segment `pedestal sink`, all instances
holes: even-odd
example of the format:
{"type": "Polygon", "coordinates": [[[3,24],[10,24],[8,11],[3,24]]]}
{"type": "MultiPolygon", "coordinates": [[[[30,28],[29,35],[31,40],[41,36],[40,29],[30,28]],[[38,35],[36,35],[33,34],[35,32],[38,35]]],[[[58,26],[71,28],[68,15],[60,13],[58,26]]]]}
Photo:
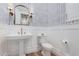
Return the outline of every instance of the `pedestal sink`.
{"type": "Polygon", "coordinates": [[[24,41],[26,41],[27,39],[27,41],[32,38],[32,34],[28,34],[24,35],[8,35],[4,37],[5,39],[10,40],[19,40],[19,44],[18,42],[19,46],[18,49],[19,47],[19,56],[23,56],[24,54],[24,47],[25,49],[24,45],[24,41]]]}

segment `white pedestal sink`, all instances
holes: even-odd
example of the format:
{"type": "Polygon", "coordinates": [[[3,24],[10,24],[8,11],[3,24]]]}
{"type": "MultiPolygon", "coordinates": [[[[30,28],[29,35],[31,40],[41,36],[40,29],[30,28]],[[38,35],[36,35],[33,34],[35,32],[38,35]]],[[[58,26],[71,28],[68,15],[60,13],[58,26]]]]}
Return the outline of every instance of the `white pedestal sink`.
{"type": "Polygon", "coordinates": [[[25,49],[24,45],[24,41],[32,38],[32,35],[30,34],[28,35],[24,35],[26,36],[20,35],[8,35],[4,37],[5,39],[10,40],[19,40],[19,55],[22,56],[24,55],[24,47],[25,49]]]}

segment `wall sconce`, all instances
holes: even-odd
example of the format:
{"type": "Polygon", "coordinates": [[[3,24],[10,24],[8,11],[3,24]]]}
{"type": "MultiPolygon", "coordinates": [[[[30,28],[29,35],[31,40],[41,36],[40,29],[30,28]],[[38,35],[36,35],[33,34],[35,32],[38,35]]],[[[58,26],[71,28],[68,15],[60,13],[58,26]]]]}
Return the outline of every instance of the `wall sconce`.
{"type": "Polygon", "coordinates": [[[13,12],[11,8],[9,10],[9,15],[13,16],[14,13],[13,12]]]}
{"type": "Polygon", "coordinates": [[[14,13],[14,9],[13,11],[14,7],[13,9],[13,4],[8,3],[10,4],[8,4],[8,8],[9,18],[9,25],[15,24],[14,23],[14,19],[13,17],[14,13]]]}
{"type": "Polygon", "coordinates": [[[8,4],[9,15],[12,16],[13,16],[14,12],[13,11],[13,4],[8,4]]]}
{"type": "Polygon", "coordinates": [[[31,14],[30,12],[29,17],[32,18],[32,13],[31,14]]]}

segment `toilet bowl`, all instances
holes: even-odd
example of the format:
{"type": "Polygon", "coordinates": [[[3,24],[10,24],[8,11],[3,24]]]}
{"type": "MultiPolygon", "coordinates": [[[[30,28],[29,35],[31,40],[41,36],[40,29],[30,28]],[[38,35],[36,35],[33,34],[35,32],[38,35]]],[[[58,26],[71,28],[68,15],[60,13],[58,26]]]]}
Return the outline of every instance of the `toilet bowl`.
{"type": "Polygon", "coordinates": [[[51,51],[53,47],[51,44],[47,43],[42,43],[41,46],[46,50],[51,51]]]}
{"type": "Polygon", "coordinates": [[[42,48],[42,52],[43,56],[50,56],[51,54],[52,45],[47,43],[43,43],[41,44],[42,48]]]}

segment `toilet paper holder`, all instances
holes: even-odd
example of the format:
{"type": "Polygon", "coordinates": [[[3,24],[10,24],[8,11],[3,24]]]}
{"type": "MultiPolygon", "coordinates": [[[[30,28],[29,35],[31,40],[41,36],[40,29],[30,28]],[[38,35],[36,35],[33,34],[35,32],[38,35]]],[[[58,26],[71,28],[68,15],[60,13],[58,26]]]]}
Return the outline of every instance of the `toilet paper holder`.
{"type": "Polygon", "coordinates": [[[65,44],[68,44],[68,40],[63,40],[61,41],[65,44]]]}

